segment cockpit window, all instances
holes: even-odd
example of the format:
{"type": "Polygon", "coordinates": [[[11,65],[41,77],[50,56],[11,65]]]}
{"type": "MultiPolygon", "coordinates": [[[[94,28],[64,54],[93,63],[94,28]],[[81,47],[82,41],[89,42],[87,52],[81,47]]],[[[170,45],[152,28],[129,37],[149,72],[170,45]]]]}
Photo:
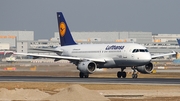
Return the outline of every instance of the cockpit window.
{"type": "Polygon", "coordinates": [[[147,48],[146,50],[145,48],[145,52],[148,52],[147,48]]]}
{"type": "Polygon", "coordinates": [[[140,49],[140,52],[145,52],[145,50],[144,49],[140,49]]]}
{"type": "Polygon", "coordinates": [[[131,52],[134,53],[136,52],[136,49],[135,49],[131,52]]]}
{"type": "Polygon", "coordinates": [[[148,52],[148,50],[146,49],[135,49],[131,52],[133,53],[142,52],[148,52]]]}
{"type": "Polygon", "coordinates": [[[139,48],[138,50],[137,48],[135,52],[139,52],[139,48]]]}

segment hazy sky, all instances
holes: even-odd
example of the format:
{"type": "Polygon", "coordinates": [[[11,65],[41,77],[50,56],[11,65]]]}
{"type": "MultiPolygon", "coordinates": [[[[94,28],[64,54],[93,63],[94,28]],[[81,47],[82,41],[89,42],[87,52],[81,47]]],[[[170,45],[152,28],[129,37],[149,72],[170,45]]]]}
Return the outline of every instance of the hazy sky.
{"type": "Polygon", "coordinates": [[[0,0],[0,31],[10,30],[8,31],[15,30],[21,30],[34,31],[35,35],[35,39],[48,39],[54,36],[54,32],[58,31],[57,23],[56,12],[63,12],[69,27],[71,31],[79,31],[77,32],[86,31],[146,31],[156,33],[167,33],[180,34],[180,0],[0,0]]]}

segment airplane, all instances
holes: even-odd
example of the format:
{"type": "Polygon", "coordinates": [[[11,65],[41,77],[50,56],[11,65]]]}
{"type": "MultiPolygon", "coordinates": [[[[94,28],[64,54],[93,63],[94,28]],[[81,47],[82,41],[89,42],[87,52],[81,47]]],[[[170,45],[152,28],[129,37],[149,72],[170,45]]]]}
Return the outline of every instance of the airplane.
{"type": "Polygon", "coordinates": [[[180,46],[180,39],[177,38],[178,45],[180,46]]]}
{"type": "Polygon", "coordinates": [[[147,49],[147,48],[142,45],[135,43],[120,43],[100,44],[77,44],[74,40],[69,29],[62,12],[57,12],[58,28],[59,29],[60,43],[61,46],[58,47],[53,50],[43,50],[46,51],[56,52],[57,56],[47,55],[34,54],[26,53],[13,53],[16,55],[20,55],[31,56],[35,58],[51,58],[55,60],[53,61],[58,61],[62,59],[67,60],[68,60],[76,65],[78,70],[80,71],[79,76],[81,78],[88,78],[90,73],[91,74],[98,68],[120,68],[121,70],[117,72],[117,77],[120,78],[126,78],[127,74],[124,70],[129,67],[133,70],[132,77],[133,78],[138,78],[137,71],[141,73],[147,74],[151,73],[153,69],[153,65],[151,61],[153,59],[164,56],[172,55],[176,54],[174,51],[170,53],[155,55],[152,56],[148,50],[147,49]]]}

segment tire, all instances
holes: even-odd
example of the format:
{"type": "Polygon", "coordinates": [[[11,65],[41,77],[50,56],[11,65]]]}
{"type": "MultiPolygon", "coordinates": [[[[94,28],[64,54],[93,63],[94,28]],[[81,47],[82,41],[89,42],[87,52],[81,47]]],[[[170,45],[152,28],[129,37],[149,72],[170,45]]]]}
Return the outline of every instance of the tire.
{"type": "Polygon", "coordinates": [[[84,73],[80,72],[79,75],[80,78],[84,78],[84,73]]]}
{"type": "Polygon", "coordinates": [[[86,76],[85,74],[85,78],[88,78],[89,77],[88,73],[86,76]]]}
{"type": "Polygon", "coordinates": [[[127,74],[126,72],[122,72],[122,78],[126,78],[127,74]]]}
{"type": "Polygon", "coordinates": [[[132,74],[132,78],[136,79],[138,76],[137,74],[132,74]]]}
{"type": "Polygon", "coordinates": [[[122,74],[122,72],[117,72],[117,77],[120,78],[121,78],[122,74]]]}

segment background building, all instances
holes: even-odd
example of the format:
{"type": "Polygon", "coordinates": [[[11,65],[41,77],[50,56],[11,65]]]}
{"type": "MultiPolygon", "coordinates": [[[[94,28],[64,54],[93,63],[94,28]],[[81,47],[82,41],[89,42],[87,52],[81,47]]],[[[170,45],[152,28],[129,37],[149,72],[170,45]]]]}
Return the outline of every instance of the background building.
{"type": "MultiPolygon", "coordinates": [[[[74,39],[78,44],[101,43],[113,43],[118,42],[116,43],[127,42],[133,42],[141,44],[148,48],[149,51],[153,54],[165,53],[169,52],[173,50],[179,52],[180,52],[180,49],[178,44],[176,40],[178,38],[180,38],[180,34],[154,34],[151,32],[72,32],[72,35],[74,39]]],[[[51,54],[55,55],[55,53],[51,53],[43,51],[31,50],[29,49],[32,48],[54,48],[58,46],[59,46],[60,41],[59,40],[59,33],[57,32],[55,32],[53,37],[48,40],[49,39],[44,39],[34,40],[34,32],[32,31],[0,31],[0,51],[8,50],[13,51],[15,51],[23,53],[30,53],[47,54],[51,54]]]]}
{"type": "Polygon", "coordinates": [[[16,47],[16,42],[19,41],[34,41],[34,31],[0,31],[0,43],[9,43],[10,45],[10,47],[16,47]]]}
{"type": "MultiPolygon", "coordinates": [[[[141,42],[147,43],[152,42],[152,32],[72,32],[72,35],[76,42],[80,42],[78,43],[85,42],[132,42],[143,43],[141,42]]],[[[57,32],[55,32],[54,38],[51,38],[53,39],[56,38],[54,39],[59,39],[59,33],[57,32]]]]}

